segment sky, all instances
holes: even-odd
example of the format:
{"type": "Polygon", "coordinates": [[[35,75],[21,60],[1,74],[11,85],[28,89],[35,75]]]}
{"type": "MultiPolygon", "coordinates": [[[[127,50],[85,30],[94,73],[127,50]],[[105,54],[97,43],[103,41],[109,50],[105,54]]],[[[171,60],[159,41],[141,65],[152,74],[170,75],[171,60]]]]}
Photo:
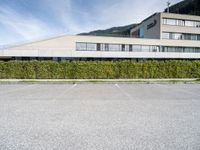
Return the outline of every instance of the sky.
{"type": "MultiPolygon", "coordinates": [[[[21,42],[29,41],[61,35],[66,34],[75,34],[83,32],[88,32],[93,30],[110,28],[110,27],[126,25],[136,23],[138,23],[147,17],[156,12],[162,12],[166,8],[166,4],[167,0],[0,0],[0,45],[7,45],[16,43],[21,42]]],[[[170,0],[171,3],[174,4],[182,0],[170,0]]]]}

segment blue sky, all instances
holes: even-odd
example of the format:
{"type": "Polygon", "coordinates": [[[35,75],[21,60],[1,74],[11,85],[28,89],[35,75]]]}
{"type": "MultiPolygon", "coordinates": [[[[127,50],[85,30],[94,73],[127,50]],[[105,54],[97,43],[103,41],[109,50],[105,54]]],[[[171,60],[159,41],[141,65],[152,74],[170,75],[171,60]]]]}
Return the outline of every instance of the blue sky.
{"type": "MultiPolygon", "coordinates": [[[[76,34],[82,32],[87,32],[93,30],[101,29],[105,29],[110,27],[117,26],[126,25],[139,22],[155,12],[163,11],[166,6],[166,0],[101,0],[0,0],[0,45],[3,45],[32,40],[54,36],[64,34],[76,34]]],[[[171,3],[174,4],[182,0],[171,0],[171,3]]]]}

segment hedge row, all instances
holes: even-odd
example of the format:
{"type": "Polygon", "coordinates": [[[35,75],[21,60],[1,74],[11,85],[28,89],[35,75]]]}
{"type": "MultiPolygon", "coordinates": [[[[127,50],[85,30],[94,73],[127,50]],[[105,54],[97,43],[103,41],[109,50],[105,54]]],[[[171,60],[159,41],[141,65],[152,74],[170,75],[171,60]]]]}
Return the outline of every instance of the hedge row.
{"type": "Polygon", "coordinates": [[[121,79],[125,78],[129,79],[134,78],[200,78],[200,61],[176,61],[146,61],[142,62],[128,61],[74,61],[70,62],[70,61],[63,62],[45,61],[16,61],[0,62],[0,78],[3,79],[63,79],[117,79],[121,78],[121,79]]]}

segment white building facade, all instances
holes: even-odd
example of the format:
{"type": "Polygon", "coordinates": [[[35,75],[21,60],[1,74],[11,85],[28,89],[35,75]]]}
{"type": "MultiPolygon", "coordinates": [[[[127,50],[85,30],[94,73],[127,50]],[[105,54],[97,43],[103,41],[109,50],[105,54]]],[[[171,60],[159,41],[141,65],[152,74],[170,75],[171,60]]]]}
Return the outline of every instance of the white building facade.
{"type": "Polygon", "coordinates": [[[108,37],[86,36],[71,35],[73,36],[62,36],[44,40],[34,42],[6,48],[0,49],[0,58],[5,59],[17,59],[30,58],[43,59],[47,58],[56,60],[57,59],[65,60],[66,59],[134,59],[200,59],[200,16],[183,15],[167,13],[156,13],[143,21],[143,22],[133,29],[131,31],[131,38],[108,37]]]}

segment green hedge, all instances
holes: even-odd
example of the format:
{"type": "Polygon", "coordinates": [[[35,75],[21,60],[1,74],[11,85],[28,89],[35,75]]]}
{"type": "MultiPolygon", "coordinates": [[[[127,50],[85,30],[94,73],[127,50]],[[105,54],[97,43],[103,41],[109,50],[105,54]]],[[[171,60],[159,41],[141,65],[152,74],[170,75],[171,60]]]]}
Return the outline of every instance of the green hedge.
{"type": "Polygon", "coordinates": [[[200,61],[180,61],[171,60],[167,61],[146,61],[142,62],[128,61],[70,61],[63,62],[45,61],[16,61],[0,62],[0,78],[3,79],[115,79],[124,78],[128,79],[135,78],[200,78],[200,61]]]}

